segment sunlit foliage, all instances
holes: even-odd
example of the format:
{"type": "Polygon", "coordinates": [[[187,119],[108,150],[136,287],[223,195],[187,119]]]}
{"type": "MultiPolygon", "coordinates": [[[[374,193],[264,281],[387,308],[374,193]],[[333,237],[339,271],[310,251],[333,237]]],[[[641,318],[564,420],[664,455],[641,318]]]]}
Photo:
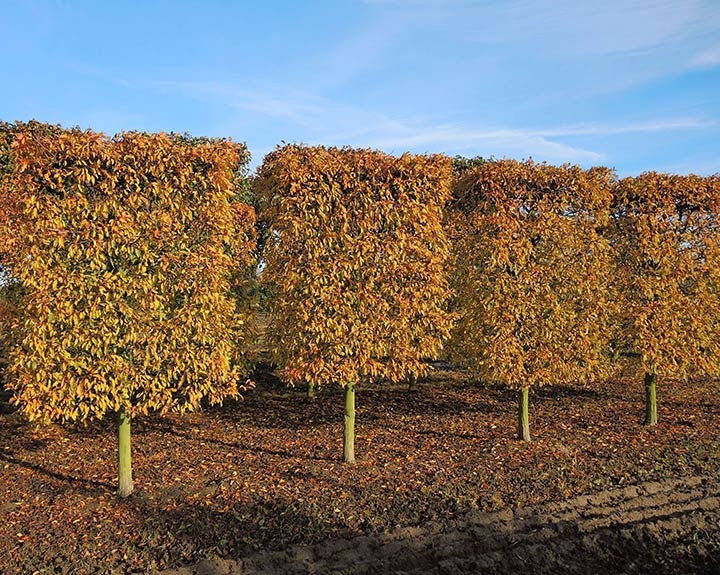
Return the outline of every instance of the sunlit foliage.
{"type": "Polygon", "coordinates": [[[625,178],[619,183],[613,213],[615,225],[609,230],[618,253],[616,274],[618,291],[622,304],[618,318],[620,348],[629,355],[637,357],[648,387],[648,405],[646,423],[653,424],[657,421],[654,386],[656,376],[685,377],[704,374],[717,376],[720,372],[720,210],[720,181],[718,177],[681,176],[649,172],[634,178],[625,178]]]}
{"type": "Polygon", "coordinates": [[[267,156],[256,182],[264,201],[263,215],[271,230],[265,254],[268,263],[262,279],[272,291],[269,342],[284,379],[291,383],[350,384],[381,378],[398,381],[422,375],[428,369],[421,359],[435,356],[450,328],[451,318],[444,308],[449,289],[443,273],[449,247],[442,226],[442,207],[449,193],[451,163],[446,157],[405,155],[397,158],[374,151],[285,146],[267,156]]]}
{"type": "Polygon", "coordinates": [[[442,156],[414,156],[407,154],[397,158],[379,152],[291,145],[280,148],[266,157],[255,184],[263,206],[262,216],[267,222],[266,267],[261,278],[270,291],[268,345],[283,378],[292,385],[303,381],[311,389],[333,383],[345,388],[344,462],[354,462],[355,387],[358,383],[384,379],[392,381],[412,380],[428,372],[423,359],[435,356],[449,333],[452,317],[445,308],[449,293],[445,273],[448,245],[442,225],[442,208],[448,197],[452,170],[450,160],[442,156]]]}
{"type": "MultiPolygon", "coordinates": [[[[584,380],[605,374],[609,366],[608,344],[610,337],[609,319],[613,305],[606,286],[610,273],[611,254],[608,244],[597,231],[607,224],[614,174],[605,168],[586,171],[574,166],[556,166],[504,160],[483,163],[464,171],[457,181],[446,225],[453,240],[454,260],[450,276],[455,295],[454,306],[459,315],[449,348],[452,358],[473,371],[482,380],[521,391],[538,386],[584,380]]],[[[529,439],[528,428],[520,434],[529,439]]]]}
{"type": "Polygon", "coordinates": [[[235,198],[238,168],[249,160],[244,146],[227,141],[188,141],[187,137],[126,133],[112,139],[87,131],[69,130],[51,136],[28,131],[14,135],[12,186],[20,210],[0,233],[9,240],[16,255],[11,272],[23,286],[23,307],[16,345],[11,354],[9,386],[15,393],[14,400],[30,420],[82,420],[122,411],[130,415],[152,411],[182,411],[196,409],[204,398],[213,404],[238,393],[238,381],[247,370],[242,354],[249,344],[249,313],[231,295],[231,283],[252,263],[254,210],[235,198]]]}

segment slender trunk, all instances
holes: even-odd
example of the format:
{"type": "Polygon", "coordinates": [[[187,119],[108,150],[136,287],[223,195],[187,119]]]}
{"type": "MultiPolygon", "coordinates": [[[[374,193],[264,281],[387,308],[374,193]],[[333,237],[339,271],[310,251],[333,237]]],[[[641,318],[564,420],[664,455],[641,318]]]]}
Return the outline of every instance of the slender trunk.
{"type": "Polygon", "coordinates": [[[657,403],[655,374],[645,373],[644,380],[646,391],[646,410],[645,425],[657,425],[657,403]]]}
{"type": "Polygon", "coordinates": [[[133,489],[131,454],[131,443],[130,416],[122,407],[118,416],[118,488],[117,495],[120,497],[127,497],[132,493],[133,489]]]}
{"type": "Polygon", "coordinates": [[[315,399],[317,395],[317,388],[315,384],[315,383],[310,382],[309,384],[308,382],[307,393],[307,397],[311,399],[315,399]]]}
{"type": "Polygon", "coordinates": [[[531,441],[529,423],[529,388],[524,388],[518,392],[518,438],[527,442],[531,441]]]}
{"type": "Polygon", "coordinates": [[[345,388],[345,401],[344,424],[344,463],[355,463],[354,445],[355,403],[355,390],[354,385],[347,385],[345,388]]]}
{"type": "Polygon", "coordinates": [[[417,392],[418,390],[418,379],[416,376],[412,376],[409,378],[408,385],[408,391],[411,392],[417,392]]]}

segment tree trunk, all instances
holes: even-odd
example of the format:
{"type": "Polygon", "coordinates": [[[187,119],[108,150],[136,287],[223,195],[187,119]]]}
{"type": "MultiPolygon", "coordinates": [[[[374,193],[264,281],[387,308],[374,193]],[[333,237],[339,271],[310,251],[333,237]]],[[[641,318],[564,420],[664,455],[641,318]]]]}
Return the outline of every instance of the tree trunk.
{"type": "Polygon", "coordinates": [[[657,408],[656,387],[655,374],[646,373],[644,379],[646,391],[646,410],[645,425],[657,425],[657,408]]]}
{"type": "Polygon", "coordinates": [[[527,442],[531,441],[529,425],[529,388],[524,388],[518,392],[518,438],[527,442]]]}
{"type": "Polygon", "coordinates": [[[120,497],[127,497],[132,493],[133,489],[131,454],[131,440],[130,417],[125,410],[121,408],[118,417],[118,488],[117,495],[120,497]]]}
{"type": "Polygon", "coordinates": [[[411,392],[417,392],[418,390],[418,378],[414,376],[410,376],[409,380],[408,381],[408,391],[411,392]]]}
{"type": "Polygon", "coordinates": [[[307,397],[310,399],[315,399],[317,395],[317,387],[315,383],[310,382],[309,384],[308,382],[307,393],[307,397]]]}
{"type": "Polygon", "coordinates": [[[355,463],[354,445],[355,405],[355,392],[354,385],[347,385],[345,388],[345,401],[344,424],[344,457],[343,459],[345,463],[355,463]]]}

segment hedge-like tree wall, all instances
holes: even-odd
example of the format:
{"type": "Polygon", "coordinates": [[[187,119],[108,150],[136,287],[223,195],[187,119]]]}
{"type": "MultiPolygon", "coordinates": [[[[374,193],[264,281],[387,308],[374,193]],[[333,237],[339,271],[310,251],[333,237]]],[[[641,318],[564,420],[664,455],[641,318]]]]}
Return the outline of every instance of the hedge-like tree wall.
{"type": "Polygon", "coordinates": [[[646,387],[646,424],[657,424],[656,376],[683,378],[693,375],[719,375],[720,366],[720,177],[681,176],[649,172],[634,178],[625,178],[617,185],[613,213],[615,225],[609,231],[617,252],[616,284],[618,299],[622,302],[616,319],[620,349],[631,356],[638,356],[646,387]]]}
{"type": "Polygon", "coordinates": [[[231,293],[231,281],[242,275],[237,272],[252,264],[254,210],[236,199],[238,169],[249,161],[245,147],[228,141],[193,142],[186,137],[129,133],[110,139],[96,133],[71,130],[50,137],[30,132],[16,134],[13,143],[13,189],[20,206],[19,214],[4,228],[3,235],[11,238],[15,256],[11,271],[24,290],[17,346],[11,352],[9,386],[15,393],[14,400],[31,421],[80,421],[114,412],[119,415],[120,453],[119,494],[125,496],[132,490],[129,447],[130,417],[151,412],[196,410],[204,398],[213,404],[238,394],[238,380],[248,371],[241,352],[248,347],[250,316],[231,293]]]}
{"type": "Polygon", "coordinates": [[[455,291],[454,306],[459,315],[449,347],[451,357],[484,380],[518,390],[518,434],[529,441],[528,390],[534,387],[598,377],[606,373],[609,366],[608,344],[611,334],[609,323],[613,303],[607,287],[612,261],[608,243],[597,231],[607,224],[614,177],[612,171],[601,169],[586,171],[574,166],[557,167],[529,162],[523,163],[508,160],[487,162],[463,172],[455,183],[453,201],[448,212],[447,225],[453,240],[452,286],[455,291]]]}
{"type": "Polygon", "coordinates": [[[269,347],[284,379],[292,384],[303,382],[309,385],[341,384],[346,391],[345,461],[353,461],[354,391],[357,384],[382,378],[396,382],[423,375],[427,368],[422,359],[435,356],[449,333],[452,318],[445,308],[449,292],[444,270],[449,248],[442,225],[442,210],[450,191],[451,163],[447,157],[402,155],[399,159],[376,151],[289,145],[266,156],[255,185],[263,203],[262,218],[268,221],[269,234],[265,254],[267,264],[262,280],[270,289],[269,347]]]}

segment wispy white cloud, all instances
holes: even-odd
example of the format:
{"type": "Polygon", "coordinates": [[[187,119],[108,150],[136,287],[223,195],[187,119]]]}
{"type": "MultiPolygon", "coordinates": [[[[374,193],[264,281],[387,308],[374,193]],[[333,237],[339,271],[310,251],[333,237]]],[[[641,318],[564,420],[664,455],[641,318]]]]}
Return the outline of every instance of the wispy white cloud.
{"type": "Polygon", "coordinates": [[[610,124],[588,123],[578,124],[541,131],[544,136],[557,136],[561,137],[568,136],[603,136],[639,133],[648,133],[687,130],[699,130],[720,127],[719,121],[693,118],[678,118],[676,119],[665,119],[642,122],[634,122],[623,124],[610,124]]]}
{"type": "Polygon", "coordinates": [[[691,62],[692,65],[698,67],[713,67],[720,66],[720,44],[704,50],[695,55],[691,62]]]}
{"type": "Polygon", "coordinates": [[[573,0],[516,0],[506,4],[505,25],[497,31],[504,38],[522,36],[530,40],[540,40],[555,51],[563,51],[574,54],[608,54],[638,51],[695,35],[704,30],[712,29],[715,24],[706,19],[712,14],[718,15],[718,10],[702,0],[687,0],[680,2],[673,0],[609,0],[599,3],[580,2],[573,0]]]}
{"type": "Polygon", "coordinates": [[[179,90],[241,112],[250,112],[290,122],[292,126],[282,138],[291,137],[310,144],[347,145],[382,149],[392,153],[401,153],[405,151],[457,153],[502,157],[528,157],[555,162],[598,163],[606,158],[604,152],[587,147],[588,138],[635,134],[714,129],[720,125],[717,121],[698,118],[665,118],[638,122],[616,123],[600,123],[590,122],[539,128],[474,126],[416,116],[393,116],[374,110],[343,103],[311,94],[279,88],[268,90],[253,90],[215,82],[162,83],[166,89],[179,90]],[[585,145],[577,145],[568,139],[584,138],[585,145]]]}
{"type": "Polygon", "coordinates": [[[505,129],[480,130],[445,124],[432,123],[421,117],[392,117],[380,112],[334,101],[330,99],[280,88],[257,91],[216,82],[166,82],[159,85],[165,90],[177,90],[236,110],[261,114],[269,118],[291,121],[293,129],[288,129],[284,138],[291,134],[305,143],[343,146],[348,145],[383,149],[392,152],[403,152],[408,150],[456,153],[471,149],[473,154],[537,156],[550,160],[577,161],[597,161],[602,157],[594,152],[550,140],[540,131],[505,129]]]}
{"type": "Polygon", "coordinates": [[[467,153],[471,155],[525,157],[533,157],[564,162],[599,162],[604,156],[597,152],[551,140],[540,132],[520,129],[472,129],[448,125],[446,126],[405,126],[401,133],[376,133],[368,135],[371,146],[386,150],[400,152],[408,150],[443,152],[451,154],[456,153],[467,153]]]}
{"type": "Polygon", "coordinates": [[[557,141],[562,138],[577,137],[609,136],[629,134],[708,129],[719,126],[718,122],[706,121],[689,118],[612,125],[591,123],[538,129],[508,128],[502,129],[471,129],[454,126],[418,126],[410,133],[380,139],[374,144],[381,148],[415,148],[426,146],[447,150],[482,150],[481,155],[490,155],[533,156],[552,161],[587,163],[601,161],[606,157],[603,153],[557,141]]]}
{"type": "Polygon", "coordinates": [[[203,99],[209,99],[233,109],[258,113],[269,117],[291,121],[298,125],[310,128],[318,127],[318,119],[341,116],[347,108],[325,98],[315,96],[306,92],[280,86],[267,87],[256,90],[215,81],[181,81],[179,82],[159,82],[154,85],[164,90],[182,92],[203,99]]]}
{"type": "MultiPolygon", "coordinates": [[[[411,23],[416,41],[422,42],[421,38],[454,46],[457,59],[447,63],[451,69],[456,62],[467,62],[462,72],[467,76],[482,77],[490,92],[499,92],[501,86],[510,93],[527,91],[529,85],[537,90],[537,97],[527,98],[533,102],[550,93],[550,99],[562,94],[575,99],[592,98],[624,91],[665,78],[672,78],[693,67],[717,65],[718,51],[714,49],[703,51],[709,42],[717,42],[720,4],[717,0],[612,0],[589,2],[574,0],[510,0],[493,2],[468,0],[457,2],[426,0],[366,0],[366,7],[393,19],[411,23]]],[[[465,86],[455,84],[456,75],[445,77],[450,91],[472,90],[472,84],[465,86]]]]}
{"type": "Polygon", "coordinates": [[[684,39],[696,37],[700,33],[714,31],[720,14],[720,4],[713,0],[611,0],[595,3],[572,0],[513,0],[491,3],[469,0],[365,0],[365,4],[374,5],[380,9],[405,10],[409,13],[419,9],[424,12],[428,23],[436,14],[453,14],[457,32],[468,40],[486,44],[504,44],[508,46],[527,43],[534,45],[536,50],[549,50],[556,53],[604,55],[637,51],[684,39]]]}

